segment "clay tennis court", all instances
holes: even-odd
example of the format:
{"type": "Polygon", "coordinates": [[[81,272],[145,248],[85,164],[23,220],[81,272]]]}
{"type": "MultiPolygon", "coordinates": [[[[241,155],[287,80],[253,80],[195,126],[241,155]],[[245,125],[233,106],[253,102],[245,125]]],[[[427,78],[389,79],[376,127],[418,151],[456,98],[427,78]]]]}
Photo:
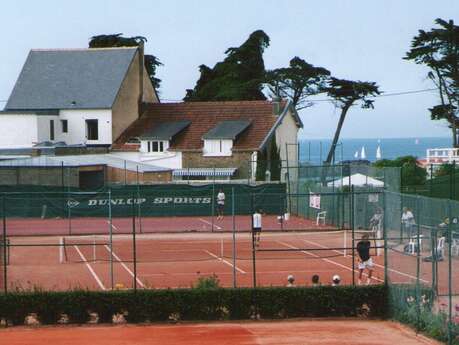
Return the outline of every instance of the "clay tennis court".
{"type": "MultiPolygon", "coordinates": [[[[83,217],[61,218],[26,218],[10,217],[6,219],[6,233],[8,237],[17,236],[66,235],[107,234],[111,223],[114,234],[128,234],[133,232],[133,223],[138,233],[159,233],[163,232],[170,233],[197,232],[218,232],[233,231],[233,225],[237,232],[250,231],[251,227],[251,217],[247,215],[237,215],[233,217],[227,216],[218,221],[216,217],[208,216],[150,217],[136,217],[134,221],[131,217],[115,217],[111,218],[105,217],[83,217]]],[[[334,228],[331,226],[317,225],[315,221],[292,215],[286,220],[280,221],[276,215],[264,215],[263,220],[263,228],[268,231],[274,231],[334,228]]]]}
{"type": "MultiPolygon", "coordinates": [[[[223,287],[232,287],[235,280],[236,286],[249,287],[254,285],[251,228],[250,216],[236,216],[217,220],[210,217],[170,217],[130,218],[113,218],[111,224],[113,236],[112,258],[109,241],[110,221],[105,218],[49,219],[7,218],[7,232],[11,246],[10,250],[7,281],[10,289],[24,289],[39,288],[47,290],[65,290],[79,288],[94,290],[108,290],[113,287],[124,288],[134,288],[134,275],[137,288],[190,288],[201,277],[216,276],[223,287]],[[233,258],[233,240],[231,230],[236,229],[235,262],[233,258]],[[132,235],[134,225],[136,231],[135,256],[132,235]]],[[[289,273],[294,275],[297,285],[310,285],[312,275],[319,274],[322,284],[329,284],[334,273],[340,275],[343,284],[351,284],[357,281],[357,259],[353,260],[352,249],[362,234],[356,231],[353,243],[351,230],[344,231],[325,225],[319,225],[313,220],[293,216],[282,222],[274,215],[263,217],[264,232],[255,256],[256,286],[284,286],[289,273]]],[[[388,250],[388,278],[395,283],[415,282],[416,278],[416,257],[394,250],[388,250]]],[[[374,248],[372,252],[375,268],[372,284],[384,283],[384,256],[381,248],[378,257],[374,248]]],[[[430,286],[432,277],[432,264],[422,262],[420,266],[420,282],[430,286]]],[[[439,277],[446,277],[447,261],[438,264],[439,277]]],[[[438,281],[440,293],[447,291],[447,280],[438,281]]],[[[459,278],[456,274],[454,286],[459,286],[459,278]]],[[[382,246],[382,241],[371,244],[382,246]]]]}
{"type": "Polygon", "coordinates": [[[344,345],[391,345],[395,344],[412,345],[427,344],[436,345],[440,343],[420,335],[416,335],[414,331],[396,323],[387,321],[347,319],[326,319],[322,320],[305,320],[266,322],[245,322],[223,323],[137,326],[131,325],[120,326],[46,327],[32,329],[23,327],[18,327],[0,330],[0,337],[10,345],[22,345],[27,344],[46,345],[50,343],[62,345],[78,345],[82,344],[101,345],[150,345],[154,344],[221,345],[253,345],[257,344],[272,345],[303,345],[308,344],[333,345],[337,344],[344,345]]]}
{"type": "MultiPolygon", "coordinates": [[[[243,287],[253,287],[253,275],[252,238],[250,233],[239,233],[236,237],[236,261],[232,258],[233,242],[231,233],[187,233],[183,234],[140,234],[136,236],[136,267],[134,267],[134,254],[132,237],[128,235],[114,235],[112,252],[113,284],[123,288],[132,288],[134,284],[134,272],[136,268],[137,288],[189,288],[201,277],[217,276],[222,286],[228,287],[233,286],[233,275],[235,271],[236,285],[243,287]]],[[[108,290],[112,287],[109,239],[107,236],[74,236],[24,237],[10,237],[10,263],[8,267],[8,283],[10,288],[31,288],[38,287],[47,290],[65,290],[75,288],[81,288],[95,290],[108,290]],[[61,244],[65,240],[65,250],[61,244]]],[[[318,274],[323,284],[329,284],[334,274],[340,274],[343,284],[351,284],[353,268],[357,280],[357,261],[353,263],[351,247],[352,239],[347,231],[327,231],[320,232],[277,232],[263,233],[262,238],[255,254],[256,282],[258,286],[285,286],[287,275],[293,274],[298,285],[310,285],[312,275],[318,274]],[[345,253],[343,248],[346,242],[348,248],[345,253]]],[[[415,270],[411,265],[411,257],[403,257],[397,259],[397,270],[390,269],[389,274],[394,281],[406,282],[415,280],[415,270]]],[[[384,282],[384,255],[376,256],[373,248],[375,267],[373,283],[378,284],[384,282]]]]}

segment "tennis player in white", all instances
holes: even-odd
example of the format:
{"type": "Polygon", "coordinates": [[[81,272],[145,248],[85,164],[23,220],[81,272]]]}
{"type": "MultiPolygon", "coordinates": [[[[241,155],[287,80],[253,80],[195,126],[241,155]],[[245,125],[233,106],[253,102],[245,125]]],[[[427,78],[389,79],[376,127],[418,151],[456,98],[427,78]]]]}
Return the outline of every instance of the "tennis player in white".
{"type": "Polygon", "coordinates": [[[255,246],[259,247],[261,233],[262,229],[262,216],[259,210],[258,210],[253,214],[252,227],[252,231],[254,232],[254,236],[255,246]]]}

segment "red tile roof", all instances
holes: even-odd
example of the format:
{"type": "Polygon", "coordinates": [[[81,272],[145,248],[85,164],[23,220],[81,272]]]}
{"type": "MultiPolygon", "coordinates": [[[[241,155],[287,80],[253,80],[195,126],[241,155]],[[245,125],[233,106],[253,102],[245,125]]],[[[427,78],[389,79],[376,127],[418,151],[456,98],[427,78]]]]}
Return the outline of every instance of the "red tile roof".
{"type": "MultiPolygon", "coordinates": [[[[274,125],[278,117],[273,114],[273,106],[271,101],[233,101],[231,102],[194,102],[172,103],[154,103],[146,105],[144,114],[137,120],[118,138],[113,146],[114,149],[123,149],[129,138],[138,137],[146,131],[163,122],[186,120],[190,120],[191,124],[172,140],[170,148],[177,150],[201,150],[203,146],[202,136],[220,122],[227,120],[251,120],[251,125],[241,133],[234,143],[233,150],[257,150],[274,125]]],[[[283,100],[281,109],[287,104],[283,100]]]]}

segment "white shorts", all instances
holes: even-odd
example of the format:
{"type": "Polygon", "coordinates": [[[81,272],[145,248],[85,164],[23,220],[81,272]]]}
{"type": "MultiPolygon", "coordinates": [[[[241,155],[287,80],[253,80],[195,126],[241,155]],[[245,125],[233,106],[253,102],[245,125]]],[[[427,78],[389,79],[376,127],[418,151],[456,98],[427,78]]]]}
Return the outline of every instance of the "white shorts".
{"type": "Polygon", "coordinates": [[[358,268],[361,270],[366,269],[364,268],[373,269],[374,265],[371,257],[367,261],[361,262],[358,263],[358,268]]]}

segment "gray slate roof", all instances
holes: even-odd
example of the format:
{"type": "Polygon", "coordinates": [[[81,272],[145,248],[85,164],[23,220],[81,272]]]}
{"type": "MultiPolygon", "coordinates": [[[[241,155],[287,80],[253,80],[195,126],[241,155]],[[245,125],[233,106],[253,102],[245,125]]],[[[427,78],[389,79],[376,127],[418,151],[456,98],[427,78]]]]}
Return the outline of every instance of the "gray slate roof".
{"type": "Polygon", "coordinates": [[[191,124],[191,121],[187,120],[177,121],[166,122],[160,123],[149,130],[145,131],[141,136],[140,139],[163,140],[172,140],[172,138],[180,132],[191,124]]]}
{"type": "Polygon", "coordinates": [[[251,122],[250,120],[231,120],[225,121],[220,122],[213,128],[203,135],[203,139],[230,139],[234,140],[237,136],[249,126],[251,122]]]}
{"type": "Polygon", "coordinates": [[[136,48],[111,48],[107,49],[55,50],[31,50],[6,105],[4,110],[72,109],[104,108],[109,110],[112,106],[132,60],[136,52],[136,48]]]}

